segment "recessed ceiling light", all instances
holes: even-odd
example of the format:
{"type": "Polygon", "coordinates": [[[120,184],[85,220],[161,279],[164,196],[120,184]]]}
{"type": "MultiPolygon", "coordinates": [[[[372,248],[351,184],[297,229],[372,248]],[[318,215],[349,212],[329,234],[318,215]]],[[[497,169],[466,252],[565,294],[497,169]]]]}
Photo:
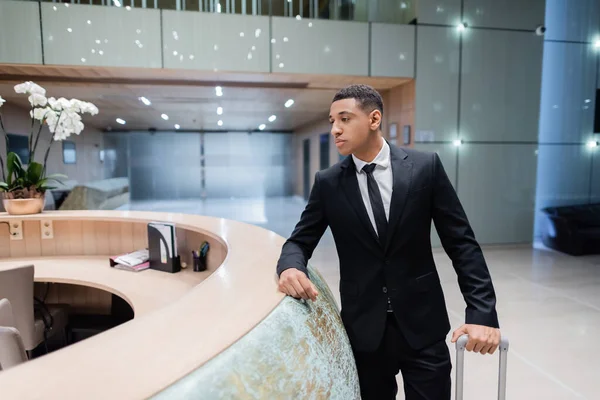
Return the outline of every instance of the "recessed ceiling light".
{"type": "Polygon", "coordinates": [[[85,58],[81,58],[81,62],[84,63],[86,62],[86,59],[85,58]]]}
{"type": "Polygon", "coordinates": [[[274,115],[272,115],[268,118],[269,122],[271,122],[275,121],[277,117],[274,115]]]}
{"type": "Polygon", "coordinates": [[[271,38],[271,43],[274,44],[276,43],[276,39],[274,37],[272,40],[271,38]]]}
{"type": "Polygon", "coordinates": [[[291,107],[294,103],[294,100],[292,99],[290,99],[286,101],[285,106],[287,108],[291,107]]]}
{"type": "Polygon", "coordinates": [[[71,33],[73,32],[72,28],[67,28],[67,30],[70,34],[71,33]]]}
{"type": "Polygon", "coordinates": [[[178,52],[177,51],[173,51],[173,55],[176,56],[178,55],[178,52]]]}
{"type": "Polygon", "coordinates": [[[161,118],[165,120],[169,120],[169,116],[168,115],[163,113],[161,116],[161,118]]]}
{"type": "Polygon", "coordinates": [[[92,21],[91,20],[87,20],[87,24],[90,25],[92,24],[92,21]]]}
{"type": "Polygon", "coordinates": [[[216,96],[220,97],[223,96],[223,91],[221,86],[216,86],[215,88],[216,96]]]}
{"type": "Polygon", "coordinates": [[[462,23],[458,24],[457,28],[459,32],[465,31],[467,27],[467,24],[465,23],[462,23]]]}
{"type": "Polygon", "coordinates": [[[591,140],[589,142],[588,140],[587,146],[591,148],[594,148],[599,146],[599,143],[597,141],[591,140]]]}
{"type": "Polygon", "coordinates": [[[284,37],[283,40],[284,42],[288,42],[289,41],[288,37],[284,37]]]}
{"type": "Polygon", "coordinates": [[[223,109],[222,107],[218,107],[217,109],[217,113],[218,115],[222,115],[223,113],[223,109]]]}
{"type": "Polygon", "coordinates": [[[120,1],[121,0],[113,0],[114,5],[117,7],[121,7],[122,5],[120,1]]]}
{"type": "Polygon", "coordinates": [[[600,39],[597,39],[594,43],[594,47],[597,49],[600,48],[600,39]]]}
{"type": "Polygon", "coordinates": [[[217,3],[217,13],[221,13],[222,11],[222,7],[220,3],[217,3]]]}
{"type": "Polygon", "coordinates": [[[175,129],[179,130],[181,128],[179,124],[176,124],[174,125],[175,129]]]}
{"type": "Polygon", "coordinates": [[[150,106],[151,105],[151,101],[145,97],[144,96],[140,96],[142,97],[139,97],[139,100],[144,104],[147,106],[150,106]]]}
{"type": "Polygon", "coordinates": [[[261,131],[265,129],[266,127],[266,125],[265,124],[261,124],[260,126],[259,124],[259,130],[261,130],[261,131]]]}
{"type": "Polygon", "coordinates": [[[55,5],[53,8],[54,11],[57,11],[57,7],[55,5]]]}
{"type": "Polygon", "coordinates": [[[279,66],[279,68],[284,68],[284,63],[280,63],[279,66]]]}
{"type": "Polygon", "coordinates": [[[217,124],[219,125],[217,126],[222,126],[223,125],[223,121],[221,120],[219,120],[217,124]]]}
{"type": "Polygon", "coordinates": [[[255,37],[257,38],[259,37],[261,33],[261,29],[259,28],[255,30],[255,37]]]}
{"type": "Polygon", "coordinates": [[[245,35],[245,33],[244,32],[240,32],[239,36],[240,34],[240,37],[244,37],[245,35]]]}
{"type": "Polygon", "coordinates": [[[129,6],[127,6],[125,7],[127,11],[131,11],[131,7],[129,6]]]}
{"type": "Polygon", "coordinates": [[[457,139],[453,141],[453,144],[458,147],[459,145],[460,147],[463,143],[463,141],[461,139],[457,139]]]}
{"type": "Polygon", "coordinates": [[[126,123],[126,121],[120,118],[118,118],[117,117],[116,122],[122,125],[125,125],[126,123]]]}
{"type": "Polygon", "coordinates": [[[303,18],[299,15],[297,15],[296,18],[297,20],[301,20],[303,18]]]}
{"type": "Polygon", "coordinates": [[[249,60],[251,60],[253,57],[252,53],[248,53],[247,58],[249,60]]]}
{"type": "Polygon", "coordinates": [[[101,49],[99,52],[100,55],[103,55],[104,53],[101,49]]]}

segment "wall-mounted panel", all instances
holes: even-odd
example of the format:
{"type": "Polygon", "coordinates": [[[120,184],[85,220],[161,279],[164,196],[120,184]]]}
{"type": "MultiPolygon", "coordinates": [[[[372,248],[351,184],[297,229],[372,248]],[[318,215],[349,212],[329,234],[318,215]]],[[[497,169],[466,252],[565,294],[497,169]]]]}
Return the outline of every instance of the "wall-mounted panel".
{"type": "Polygon", "coordinates": [[[592,157],[595,151],[584,145],[547,145],[539,144],[536,207],[538,213],[536,217],[536,236],[540,236],[543,220],[539,211],[545,207],[584,204],[589,203],[590,179],[592,157]]]}
{"type": "Polygon", "coordinates": [[[464,9],[463,20],[467,22],[469,26],[499,28],[510,29],[520,29],[535,30],[537,26],[544,24],[546,0],[464,0],[464,9]]]}
{"type": "Polygon", "coordinates": [[[479,242],[483,244],[510,243],[527,243],[532,241],[533,233],[536,185],[537,146],[524,144],[506,145],[489,145],[467,144],[460,147],[459,154],[458,193],[479,242]]]}
{"type": "Polygon", "coordinates": [[[549,42],[545,41],[544,46],[541,102],[540,106],[539,139],[541,143],[582,143],[592,138],[595,103],[597,54],[592,45],[584,44],[549,42]]]}
{"type": "Polygon", "coordinates": [[[160,19],[160,11],[152,9],[130,9],[115,7],[42,3],[43,35],[45,64],[157,68],[162,66],[161,54],[160,19]]]}
{"type": "Polygon", "coordinates": [[[419,26],[417,34],[417,61],[416,84],[416,116],[415,141],[439,141],[456,139],[457,135],[458,100],[459,62],[459,34],[455,28],[431,27],[419,26]]]}
{"type": "Polygon", "coordinates": [[[179,68],[220,71],[269,72],[269,18],[260,16],[233,15],[227,14],[172,11],[164,10],[163,15],[163,30],[164,64],[165,68],[179,68]]]}
{"type": "Polygon", "coordinates": [[[299,19],[277,17],[272,18],[272,45],[271,60],[273,72],[334,74],[368,76],[369,56],[369,29],[367,23],[354,22],[299,19]]]}
{"type": "Polygon", "coordinates": [[[415,57],[415,25],[400,25],[373,23],[371,27],[371,76],[390,77],[414,77],[415,57]]]}
{"type": "Polygon", "coordinates": [[[547,30],[545,37],[548,40],[574,41],[583,42],[593,42],[600,34],[600,3],[596,0],[546,0],[546,8],[545,23],[547,30]]]}
{"type": "Polygon", "coordinates": [[[418,0],[417,5],[417,19],[420,24],[433,24],[456,25],[460,22],[461,12],[461,0],[418,0]]]}
{"type": "Polygon", "coordinates": [[[42,52],[39,13],[39,6],[37,2],[12,1],[0,1],[0,63],[38,64],[42,64],[42,52]]]}
{"type": "Polygon", "coordinates": [[[541,84],[543,43],[542,38],[531,33],[524,32],[489,30],[469,30],[463,33],[463,50],[461,74],[461,102],[460,137],[470,141],[537,141],[541,84]]]}

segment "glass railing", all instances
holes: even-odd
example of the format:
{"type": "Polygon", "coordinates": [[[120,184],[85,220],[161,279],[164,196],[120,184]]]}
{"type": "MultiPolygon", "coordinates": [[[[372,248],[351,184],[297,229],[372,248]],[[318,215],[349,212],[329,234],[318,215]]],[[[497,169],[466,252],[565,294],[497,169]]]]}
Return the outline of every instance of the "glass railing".
{"type": "MultiPolygon", "coordinates": [[[[410,23],[416,16],[416,0],[68,0],[61,3],[80,4],[87,4],[104,6],[203,12],[259,16],[266,16],[287,17],[300,19],[305,18],[346,21],[375,22],[405,24],[410,23]]],[[[48,2],[58,2],[55,0],[41,0],[48,2]]]]}

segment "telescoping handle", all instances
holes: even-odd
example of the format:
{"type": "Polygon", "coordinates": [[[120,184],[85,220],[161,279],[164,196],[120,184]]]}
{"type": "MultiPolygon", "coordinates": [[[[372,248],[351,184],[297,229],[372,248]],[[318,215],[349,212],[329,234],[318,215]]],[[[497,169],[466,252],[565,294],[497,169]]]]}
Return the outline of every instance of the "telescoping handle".
{"type": "MultiPolygon", "coordinates": [[[[467,335],[463,335],[456,341],[456,393],[455,400],[463,400],[464,369],[464,357],[466,345],[469,339],[467,335]]],[[[498,391],[498,400],[506,400],[506,385],[507,363],[507,355],[509,347],[509,342],[507,338],[502,337],[499,347],[499,368],[498,391]]]]}

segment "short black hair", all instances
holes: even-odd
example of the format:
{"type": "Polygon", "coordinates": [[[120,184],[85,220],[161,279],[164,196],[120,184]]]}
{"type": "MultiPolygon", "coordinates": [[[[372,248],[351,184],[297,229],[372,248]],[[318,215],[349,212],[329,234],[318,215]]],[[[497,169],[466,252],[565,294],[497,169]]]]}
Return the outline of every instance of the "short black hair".
{"type": "Polygon", "coordinates": [[[338,91],[334,97],[332,103],[340,100],[349,99],[356,99],[361,109],[366,112],[369,113],[376,109],[380,111],[383,116],[383,101],[381,96],[373,87],[362,84],[355,84],[346,87],[338,91]]]}

